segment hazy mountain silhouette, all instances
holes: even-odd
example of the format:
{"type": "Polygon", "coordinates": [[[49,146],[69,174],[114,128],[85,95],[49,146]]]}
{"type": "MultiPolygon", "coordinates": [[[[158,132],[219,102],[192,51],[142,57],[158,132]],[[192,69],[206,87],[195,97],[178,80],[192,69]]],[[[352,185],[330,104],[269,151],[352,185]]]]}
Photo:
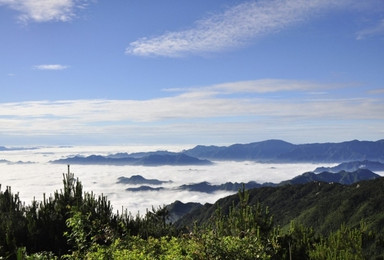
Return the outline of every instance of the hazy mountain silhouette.
{"type": "Polygon", "coordinates": [[[202,182],[198,183],[181,185],[178,189],[184,190],[200,192],[211,193],[218,191],[233,191],[235,192],[242,188],[249,189],[264,187],[271,187],[280,186],[288,184],[301,184],[315,181],[331,183],[333,182],[348,185],[352,184],[359,181],[375,179],[380,177],[380,175],[376,174],[369,170],[365,169],[359,169],[359,170],[352,172],[341,171],[337,173],[325,172],[320,173],[308,172],[304,173],[289,180],[283,181],[279,183],[262,183],[262,184],[252,181],[245,183],[237,183],[227,182],[223,184],[217,185],[213,185],[208,182],[202,182]]]}
{"type": "Polygon", "coordinates": [[[143,177],[140,175],[134,175],[130,177],[129,178],[121,176],[120,178],[119,176],[117,183],[127,184],[136,185],[144,184],[155,185],[160,185],[166,183],[170,183],[173,181],[162,181],[155,179],[147,179],[143,177]]]}
{"type": "Polygon", "coordinates": [[[103,156],[99,155],[91,155],[86,157],[82,156],[75,156],[63,159],[51,161],[51,163],[66,164],[72,164],[95,165],[139,165],[150,166],[173,165],[209,165],[213,163],[208,160],[195,158],[182,153],[150,153],[146,155],[141,157],[131,157],[128,153],[125,157],[124,154],[103,156]]]}
{"type": "Polygon", "coordinates": [[[380,177],[380,175],[376,174],[371,171],[367,169],[359,169],[352,172],[342,171],[336,172],[338,173],[326,172],[317,173],[311,172],[307,172],[301,175],[297,176],[290,180],[281,182],[279,185],[292,184],[302,184],[314,181],[324,182],[331,183],[338,183],[346,185],[350,185],[357,182],[365,180],[370,180],[375,179],[380,177]]]}
{"type": "Polygon", "coordinates": [[[375,141],[360,141],[356,140],[338,143],[324,143],[302,144],[296,145],[280,140],[266,140],[268,141],[257,142],[246,144],[235,144],[227,147],[221,146],[205,146],[199,145],[191,149],[183,151],[186,154],[194,157],[215,160],[250,160],[262,162],[340,162],[364,160],[368,160],[384,162],[384,140],[375,141]]]}
{"type": "Polygon", "coordinates": [[[260,162],[293,163],[298,162],[321,162],[328,163],[358,161],[362,161],[367,160],[371,161],[384,162],[384,140],[375,141],[360,141],[356,140],[338,143],[324,143],[302,144],[296,145],[280,140],[265,140],[267,141],[257,142],[246,144],[235,144],[228,146],[207,146],[199,145],[191,149],[185,150],[179,153],[164,151],[143,152],[130,154],[126,153],[119,153],[105,156],[97,155],[92,155],[87,157],[77,156],[52,161],[52,163],[77,164],[100,164],[123,165],[141,165],[148,166],[171,165],[209,165],[213,163],[208,160],[236,160],[240,161],[249,160],[260,162]]]}
{"type": "Polygon", "coordinates": [[[324,172],[322,171],[334,172],[338,172],[343,170],[346,171],[355,171],[359,169],[368,169],[372,171],[384,171],[384,163],[382,163],[374,161],[365,160],[363,161],[359,161],[345,162],[333,167],[319,167],[314,170],[315,173],[324,172]]]}

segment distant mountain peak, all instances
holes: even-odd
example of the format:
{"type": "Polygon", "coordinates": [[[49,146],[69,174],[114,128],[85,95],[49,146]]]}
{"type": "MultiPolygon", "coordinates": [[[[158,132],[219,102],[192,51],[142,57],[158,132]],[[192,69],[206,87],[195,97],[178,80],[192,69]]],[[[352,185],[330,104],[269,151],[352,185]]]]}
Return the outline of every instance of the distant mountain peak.
{"type": "Polygon", "coordinates": [[[187,155],[193,156],[199,158],[204,158],[212,160],[251,160],[261,162],[289,163],[304,162],[319,162],[330,163],[361,160],[384,161],[384,142],[380,141],[363,141],[355,140],[338,143],[322,143],[300,144],[294,144],[278,139],[271,139],[263,141],[244,144],[234,144],[226,147],[204,146],[200,146],[184,151],[187,155]]]}
{"type": "Polygon", "coordinates": [[[375,172],[376,171],[384,171],[384,163],[379,162],[375,161],[365,160],[361,160],[363,161],[356,161],[344,162],[335,166],[331,167],[319,167],[314,170],[314,172],[318,173],[323,171],[338,172],[343,170],[348,171],[355,171],[359,169],[368,169],[375,172]]]}
{"type": "Polygon", "coordinates": [[[304,173],[301,175],[297,176],[290,180],[281,182],[280,185],[289,184],[302,184],[307,183],[313,181],[327,182],[329,183],[333,182],[338,183],[345,185],[350,185],[357,182],[365,180],[370,180],[375,179],[381,177],[381,176],[367,169],[359,169],[352,172],[348,172],[344,170],[340,171],[336,173],[330,172],[325,171],[320,173],[308,172],[304,173]]]}
{"type": "Polygon", "coordinates": [[[155,179],[147,179],[140,175],[133,175],[130,177],[125,177],[123,176],[119,177],[117,183],[125,184],[138,185],[145,184],[156,185],[160,185],[166,183],[170,183],[173,181],[163,181],[155,179]]]}

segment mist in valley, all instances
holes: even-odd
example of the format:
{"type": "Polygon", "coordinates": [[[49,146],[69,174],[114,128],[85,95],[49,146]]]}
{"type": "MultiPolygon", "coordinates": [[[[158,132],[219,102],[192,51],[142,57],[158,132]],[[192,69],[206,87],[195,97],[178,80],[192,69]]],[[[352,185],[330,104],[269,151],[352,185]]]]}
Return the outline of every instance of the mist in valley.
{"type": "MultiPolygon", "coordinates": [[[[178,189],[182,185],[207,181],[212,184],[222,184],[226,182],[245,182],[254,181],[260,183],[270,182],[277,183],[294,177],[308,171],[312,171],[319,166],[331,166],[335,164],[313,164],[309,163],[291,164],[282,164],[258,163],[250,161],[214,161],[214,165],[194,166],[157,166],[153,167],[128,165],[124,166],[98,165],[71,165],[70,170],[82,183],[85,191],[92,191],[97,195],[105,194],[111,202],[115,211],[125,209],[135,215],[137,212],[144,213],[149,209],[169,204],[177,200],[188,202],[212,203],[221,198],[234,193],[232,192],[220,191],[212,193],[194,192],[178,189]],[[119,177],[130,177],[134,175],[139,175],[147,179],[155,179],[168,182],[158,185],[148,185],[155,188],[164,188],[158,191],[126,191],[127,188],[137,187],[141,185],[131,185],[117,182],[119,177]]],[[[138,152],[164,150],[178,152],[191,147],[165,146],[104,146],[93,147],[89,146],[85,147],[40,147],[36,149],[28,150],[2,151],[0,155],[0,159],[4,160],[0,165],[0,183],[3,189],[7,186],[11,186],[13,192],[18,192],[22,200],[28,205],[33,199],[42,200],[44,192],[47,196],[62,188],[63,173],[67,173],[67,166],[63,164],[52,164],[50,161],[75,155],[87,156],[92,154],[105,155],[121,152],[138,152]]]]}

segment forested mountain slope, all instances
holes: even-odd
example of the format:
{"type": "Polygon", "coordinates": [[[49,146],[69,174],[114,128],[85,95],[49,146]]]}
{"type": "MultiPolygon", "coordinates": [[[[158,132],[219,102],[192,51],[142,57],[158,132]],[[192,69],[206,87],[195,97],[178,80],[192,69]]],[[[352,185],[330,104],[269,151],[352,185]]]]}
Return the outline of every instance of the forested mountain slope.
{"type": "MultiPolygon", "coordinates": [[[[380,232],[384,232],[384,178],[380,178],[373,180],[359,182],[349,186],[335,183],[313,182],[303,184],[291,185],[287,185],[276,187],[265,187],[249,190],[250,197],[249,201],[251,205],[259,202],[263,205],[268,207],[270,212],[274,217],[275,224],[285,227],[292,221],[308,226],[316,228],[316,232],[324,234],[336,229],[343,223],[351,227],[357,227],[363,219],[366,223],[368,228],[380,232]]],[[[238,204],[239,200],[238,195],[234,195],[219,200],[214,204],[206,204],[202,207],[186,215],[177,222],[177,226],[191,226],[195,223],[202,224],[208,221],[219,207],[225,212],[234,204],[238,204]]]]}

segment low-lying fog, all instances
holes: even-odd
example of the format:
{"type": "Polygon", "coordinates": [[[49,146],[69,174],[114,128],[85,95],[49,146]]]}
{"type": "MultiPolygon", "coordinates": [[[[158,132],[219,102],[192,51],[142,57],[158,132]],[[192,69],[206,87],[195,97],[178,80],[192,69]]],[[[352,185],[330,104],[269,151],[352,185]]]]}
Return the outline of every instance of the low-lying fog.
{"type": "MultiPolygon", "coordinates": [[[[329,164],[261,164],[248,161],[243,162],[221,161],[209,166],[160,166],[156,167],[134,166],[75,165],[71,165],[71,170],[82,183],[85,191],[92,191],[97,195],[102,194],[107,195],[115,210],[119,210],[123,207],[134,214],[138,212],[143,213],[148,209],[168,204],[177,200],[188,202],[212,203],[222,197],[232,194],[232,192],[218,192],[213,194],[176,190],[180,185],[207,181],[213,184],[221,184],[227,182],[242,182],[255,181],[259,183],[270,182],[277,183],[284,180],[290,179],[307,171],[312,171],[319,166],[334,166],[329,164]],[[160,191],[130,192],[124,189],[137,186],[116,183],[119,176],[130,177],[134,175],[140,175],[148,179],[155,179],[173,182],[160,185],[166,189],[160,191]]],[[[41,201],[45,192],[47,196],[62,188],[62,174],[67,172],[67,165],[51,164],[49,161],[80,154],[85,155],[95,154],[104,155],[120,152],[131,152],[165,150],[177,152],[191,147],[141,147],[57,147],[41,148],[33,150],[0,151],[0,178],[1,188],[4,192],[5,186],[11,186],[13,193],[18,192],[22,200],[28,204],[35,198],[41,201]],[[1,162],[1,160],[6,160],[13,163],[1,162]],[[20,161],[34,163],[15,163],[20,161]]]]}

